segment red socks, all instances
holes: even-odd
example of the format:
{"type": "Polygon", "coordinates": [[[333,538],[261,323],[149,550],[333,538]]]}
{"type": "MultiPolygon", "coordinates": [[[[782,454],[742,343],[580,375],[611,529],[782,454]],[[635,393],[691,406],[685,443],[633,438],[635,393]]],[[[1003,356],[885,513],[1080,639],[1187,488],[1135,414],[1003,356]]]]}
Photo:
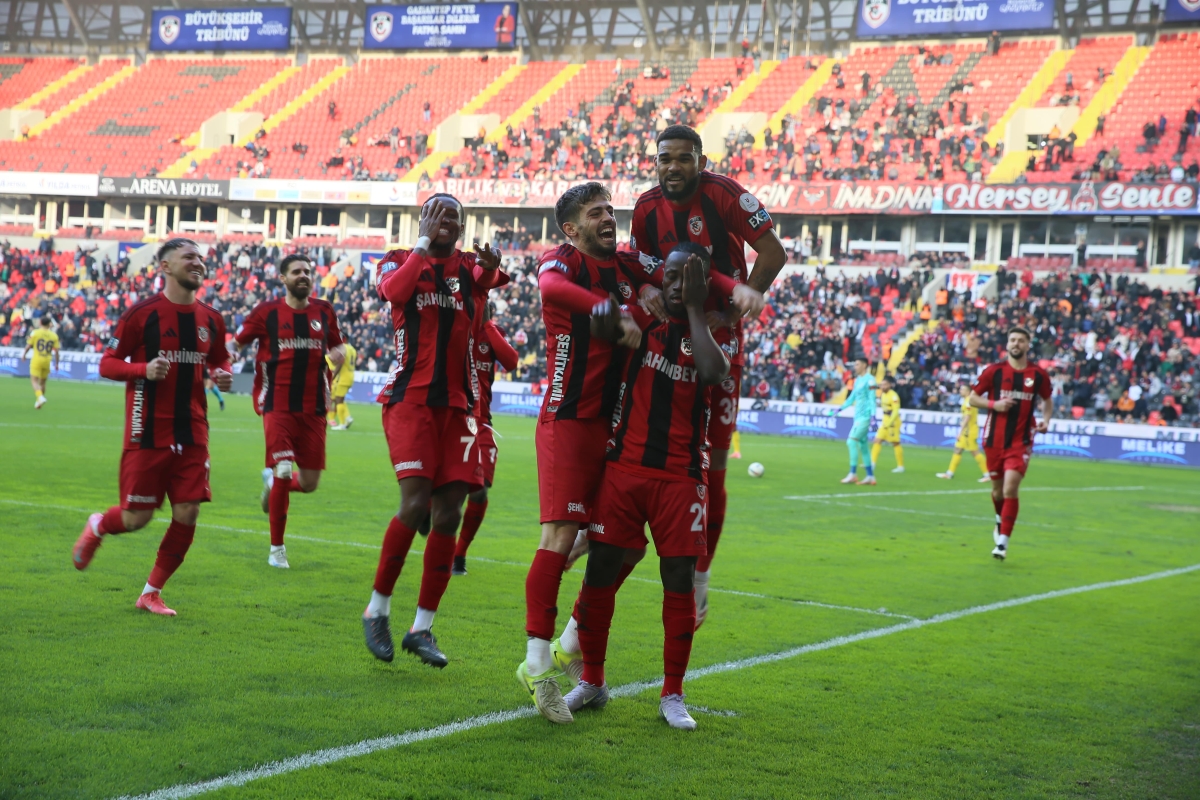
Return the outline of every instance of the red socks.
{"type": "Polygon", "coordinates": [[[683,679],[687,669],[691,651],[696,618],[694,591],[684,594],[664,591],[662,614],[664,630],[664,680],[662,695],[683,694],[683,679]]]}
{"type": "Polygon", "coordinates": [[[549,641],[553,639],[557,613],[557,600],[567,556],[547,549],[538,549],[526,579],[526,632],[528,636],[549,641]]]}
{"type": "Polygon", "coordinates": [[[1001,535],[1011,536],[1019,511],[1019,498],[1005,498],[1002,504],[1000,530],[1001,535]]]}
{"type": "Polygon", "coordinates": [[[432,530],[428,536],[424,553],[422,578],[418,600],[418,607],[430,611],[436,611],[445,592],[451,576],[451,568],[455,551],[455,532],[448,533],[432,530]]]}
{"type": "Polygon", "coordinates": [[[161,589],[180,565],[193,542],[195,526],[186,526],[176,521],[172,520],[159,546],[155,563],[147,582],[150,586],[161,589]]]}
{"type": "Polygon", "coordinates": [[[123,514],[122,510],[118,505],[107,509],[98,525],[99,533],[104,534],[117,534],[127,532],[123,522],[123,514]]]}
{"type": "Polygon", "coordinates": [[[604,665],[610,628],[615,606],[616,586],[602,587],[593,587],[584,582],[576,607],[576,617],[578,624],[578,635],[584,663],[582,679],[595,686],[603,686],[605,681],[604,665]]]}
{"type": "Polygon", "coordinates": [[[276,479],[273,483],[269,493],[268,502],[271,546],[280,546],[284,544],[284,538],[291,491],[296,483],[296,477],[289,481],[276,479]]]}
{"type": "Polygon", "coordinates": [[[458,541],[454,557],[465,557],[468,549],[481,525],[485,515],[488,504],[486,500],[480,504],[468,500],[464,513],[458,541]]]}
{"type": "Polygon", "coordinates": [[[708,572],[710,568],[722,532],[726,509],[727,496],[725,488],[726,470],[710,471],[708,487],[709,500],[707,514],[708,519],[707,528],[707,554],[698,558],[696,570],[702,572],[708,572]]]}
{"type": "Polygon", "coordinates": [[[407,553],[416,534],[415,530],[406,526],[398,517],[393,517],[389,524],[384,540],[373,588],[382,595],[390,596],[403,567],[407,553]]]}

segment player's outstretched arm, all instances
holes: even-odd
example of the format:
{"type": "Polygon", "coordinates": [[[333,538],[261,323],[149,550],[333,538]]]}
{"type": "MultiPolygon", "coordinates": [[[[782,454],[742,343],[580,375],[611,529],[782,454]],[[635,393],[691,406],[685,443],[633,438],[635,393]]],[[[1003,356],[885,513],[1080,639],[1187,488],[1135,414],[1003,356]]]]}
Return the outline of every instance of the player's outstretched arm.
{"type": "Polygon", "coordinates": [[[787,254],[775,231],[772,227],[750,245],[757,253],[753,268],[747,280],[747,284],[761,295],[768,291],[781,270],[787,261],[787,254]]]}
{"type": "Polygon", "coordinates": [[[609,299],[595,303],[591,313],[591,335],[598,338],[631,348],[637,348],[641,342],[641,330],[632,318],[624,314],[615,296],[610,294],[609,299]]]}
{"type": "Polygon", "coordinates": [[[692,254],[688,258],[683,270],[683,302],[687,311],[692,344],[692,356],[696,366],[699,382],[704,385],[711,385],[721,382],[728,376],[730,369],[729,359],[713,338],[704,306],[708,296],[709,288],[707,272],[699,256],[692,254]]]}
{"type": "Polygon", "coordinates": [[[506,372],[512,372],[517,366],[519,359],[519,354],[512,346],[497,325],[489,320],[485,329],[485,333],[491,346],[495,359],[506,372]]]}
{"type": "Polygon", "coordinates": [[[24,350],[21,356],[22,360],[26,360],[32,347],[31,345],[27,345],[24,350]]]}

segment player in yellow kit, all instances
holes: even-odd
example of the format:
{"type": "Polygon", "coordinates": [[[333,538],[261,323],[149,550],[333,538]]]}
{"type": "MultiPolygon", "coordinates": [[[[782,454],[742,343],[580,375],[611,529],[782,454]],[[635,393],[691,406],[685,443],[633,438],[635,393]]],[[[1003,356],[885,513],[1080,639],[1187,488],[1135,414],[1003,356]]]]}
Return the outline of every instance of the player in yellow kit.
{"type": "Polygon", "coordinates": [[[960,433],[958,437],[948,470],[937,474],[937,478],[948,479],[953,479],[964,450],[972,454],[982,473],[982,477],[977,481],[981,483],[990,482],[986,459],[978,448],[979,437],[978,410],[970,405],[968,401],[971,391],[970,383],[963,383],[959,388],[959,392],[962,398],[961,404],[962,420],[960,433]]]}
{"type": "Polygon", "coordinates": [[[331,425],[331,430],[348,430],[354,420],[350,415],[345,399],[354,381],[354,367],[357,355],[356,350],[344,339],[345,357],[341,365],[335,369],[333,364],[326,355],[328,366],[334,372],[331,387],[333,407],[326,417],[331,425]]]}
{"type": "Polygon", "coordinates": [[[894,390],[893,382],[890,376],[885,376],[880,383],[880,404],[883,414],[883,419],[877,432],[871,455],[872,465],[876,465],[883,443],[889,443],[893,448],[897,465],[891,472],[899,474],[905,472],[901,439],[900,398],[894,390]]]}
{"type": "Polygon", "coordinates": [[[51,328],[52,319],[46,314],[40,317],[40,327],[29,336],[22,358],[26,358],[33,351],[30,367],[30,378],[35,397],[35,409],[40,409],[46,402],[45,389],[51,369],[51,356],[53,356],[53,367],[56,371],[59,367],[60,340],[58,336],[51,328]]]}

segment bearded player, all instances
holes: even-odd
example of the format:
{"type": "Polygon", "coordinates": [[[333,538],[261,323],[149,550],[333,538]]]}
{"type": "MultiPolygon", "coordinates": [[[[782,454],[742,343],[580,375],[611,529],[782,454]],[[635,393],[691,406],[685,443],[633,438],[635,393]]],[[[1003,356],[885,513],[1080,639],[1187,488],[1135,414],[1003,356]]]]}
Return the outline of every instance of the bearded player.
{"type": "Polygon", "coordinates": [[[262,472],[264,487],[261,497],[262,510],[269,515],[270,539],[269,566],[285,569],[290,568],[284,541],[291,492],[310,493],[317,489],[325,464],[326,424],[325,415],[331,404],[326,356],[339,366],[346,356],[334,307],[325,300],[310,297],[313,284],[313,267],[307,256],[295,254],[284,257],[278,270],[286,291],[283,297],[262,302],[251,311],[234,338],[240,348],[258,342],[253,395],[255,410],[262,416],[266,445],[266,466],[262,472]]]}
{"type": "Polygon", "coordinates": [[[81,571],[88,566],[105,537],[142,529],[167,497],[171,502],[172,518],[159,547],[155,563],[136,605],[138,609],[170,617],[177,613],[163,603],[160,592],[182,562],[193,540],[200,503],[210,501],[207,405],[203,379],[207,374],[226,392],[232,385],[231,363],[225,343],[226,328],[220,313],[195,298],[206,277],[206,265],[195,242],[178,237],[161,244],[155,256],[164,281],[162,292],[129,308],[121,317],[100,361],[101,377],[126,383],[125,435],[120,470],[120,505],[90,516],[73,550],[73,565],[81,571]]]}
{"type": "MultiPolygon", "coordinates": [[[[608,702],[604,671],[609,629],[614,609],[618,576],[629,550],[640,551],[646,546],[645,527],[648,523],[658,556],[663,587],[664,677],[659,713],[674,729],[693,730],[697,725],[684,706],[683,679],[687,669],[696,623],[694,580],[697,558],[707,553],[706,533],[709,401],[711,388],[729,375],[729,360],[709,330],[705,309],[708,292],[706,252],[700,245],[686,241],[672,251],[664,265],[663,290],[668,319],[662,322],[633,307],[627,312],[642,332],[641,345],[628,356],[618,420],[608,446],[608,464],[589,535],[589,556],[583,585],[576,607],[583,664],[582,678],[565,699],[570,711],[600,707],[608,702]]],[[[614,301],[600,304],[593,318],[593,332],[612,341],[622,335],[623,318],[614,301]]]]}
{"type": "Polygon", "coordinates": [[[992,489],[992,496],[996,517],[993,556],[1000,561],[1007,557],[1007,548],[1019,511],[1019,487],[1026,473],[1032,453],[1034,433],[1046,433],[1052,414],[1051,383],[1048,373],[1039,366],[1028,362],[1031,339],[1029,331],[1022,327],[1013,327],[1008,331],[1006,361],[987,366],[977,379],[969,398],[970,406],[988,411],[984,435],[984,451],[992,489]],[[1035,405],[1041,400],[1041,420],[1035,418],[1035,405]]]}
{"type": "Polygon", "coordinates": [[[711,391],[714,418],[708,432],[712,448],[708,528],[709,553],[698,560],[696,582],[697,623],[702,625],[707,613],[710,567],[722,532],[726,505],[725,476],[732,437],[736,427],[743,363],[744,340],[741,316],[757,317],[764,310],[764,296],[788,258],[774,229],[771,217],[755,196],[734,180],[705,171],[707,160],[700,135],[690,127],[672,124],[657,135],[657,168],[659,185],[639,196],[632,216],[632,241],[639,250],[661,259],[679,242],[692,241],[704,246],[712,255],[712,269],[748,286],[731,297],[713,292],[709,302],[710,319],[718,342],[731,358],[731,374],[711,391]],[[757,253],[752,273],[748,270],[744,253],[747,244],[757,253]]]}
{"type": "Polygon", "coordinates": [[[396,364],[377,399],[383,406],[383,427],[401,496],[399,512],[388,525],[370,599],[362,618],[366,645],[375,657],[388,662],[395,656],[389,621],[391,595],[418,527],[429,517],[432,527],[424,550],[424,566],[414,622],[400,645],[428,665],[443,669],[448,662],[431,630],[439,604],[449,582],[463,503],[469,492],[483,488],[484,476],[478,444],[479,425],[472,415],[479,395],[478,379],[472,366],[472,349],[482,333],[483,312],[489,289],[508,281],[500,270],[500,253],[486,244],[471,255],[456,248],[465,217],[461,204],[449,194],[434,194],[422,207],[418,239],[412,250],[392,250],[379,264],[378,292],[381,299],[391,302],[396,364]]]}
{"type": "Polygon", "coordinates": [[[486,304],[483,334],[476,342],[473,363],[479,386],[480,398],[476,408],[475,417],[479,429],[478,446],[484,473],[484,486],[469,494],[454,555],[452,575],[466,576],[466,554],[480,527],[486,513],[489,489],[493,486],[498,452],[490,407],[497,362],[508,373],[517,367],[519,355],[508,341],[504,332],[492,319],[490,304],[486,304]]]}
{"type": "Polygon", "coordinates": [[[986,459],[979,450],[979,432],[978,418],[979,410],[970,404],[971,384],[964,381],[959,387],[959,392],[962,399],[961,406],[962,417],[960,430],[947,471],[938,473],[937,477],[943,479],[953,479],[964,451],[971,453],[983,476],[978,479],[979,483],[991,483],[986,459]]]}

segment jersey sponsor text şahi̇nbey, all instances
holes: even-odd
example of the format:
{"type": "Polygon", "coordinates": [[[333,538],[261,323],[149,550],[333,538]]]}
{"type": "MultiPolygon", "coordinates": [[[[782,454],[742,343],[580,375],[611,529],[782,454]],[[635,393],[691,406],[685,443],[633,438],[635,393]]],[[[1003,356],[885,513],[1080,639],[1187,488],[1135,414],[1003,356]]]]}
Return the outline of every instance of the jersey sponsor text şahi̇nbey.
{"type": "Polygon", "coordinates": [[[666,322],[659,321],[635,307],[629,311],[643,331],[642,344],[624,360],[625,366],[616,422],[607,457],[608,461],[629,472],[659,479],[675,479],[705,483],[709,460],[707,440],[711,387],[701,384],[692,354],[690,327],[687,321],[673,318],[666,322]]]}
{"type": "Polygon", "coordinates": [[[974,387],[975,393],[995,401],[1010,399],[1015,403],[1005,412],[989,411],[985,427],[984,446],[988,449],[1006,449],[1016,446],[1028,447],[1032,444],[1035,422],[1034,412],[1037,400],[1049,398],[1051,393],[1051,383],[1048,373],[1039,366],[1031,364],[1022,370],[1015,370],[1006,361],[990,365],[981,373],[974,387]]]}
{"type": "Polygon", "coordinates": [[[613,258],[601,261],[586,256],[571,244],[565,244],[544,254],[539,266],[539,280],[542,286],[543,316],[546,332],[546,365],[549,382],[540,415],[540,420],[609,418],[612,414],[620,383],[621,364],[613,361],[614,344],[590,336],[591,308],[573,307],[557,299],[548,283],[553,273],[557,273],[571,283],[594,295],[591,302],[599,302],[614,294],[622,303],[635,301],[639,289],[645,284],[659,282],[660,260],[635,252],[618,252],[613,258]]]}
{"type": "Polygon", "coordinates": [[[343,343],[335,312],[330,302],[313,298],[303,310],[294,309],[281,299],[264,302],[255,307],[247,317],[236,335],[237,344],[244,346],[257,338],[259,342],[254,383],[254,402],[259,414],[278,411],[324,415],[329,407],[329,377],[324,357],[328,350],[343,343]]]}
{"type": "Polygon", "coordinates": [[[126,381],[125,449],[164,448],[179,445],[208,445],[208,428],[204,378],[210,368],[231,369],[225,343],[225,325],[220,313],[206,304],[176,305],[160,293],[126,310],[120,319],[103,355],[137,363],[149,362],[160,357],[171,363],[164,380],[152,381],[143,377],[126,381]]]}

